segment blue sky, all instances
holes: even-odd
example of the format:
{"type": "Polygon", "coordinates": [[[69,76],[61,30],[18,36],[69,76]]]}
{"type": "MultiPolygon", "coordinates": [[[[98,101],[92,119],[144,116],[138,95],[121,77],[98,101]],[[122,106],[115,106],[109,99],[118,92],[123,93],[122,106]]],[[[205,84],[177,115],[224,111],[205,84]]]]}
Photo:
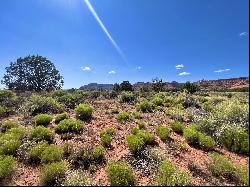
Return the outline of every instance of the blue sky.
{"type": "Polygon", "coordinates": [[[188,80],[193,81],[204,79],[213,79],[248,76],[249,60],[249,8],[249,0],[88,0],[1,0],[0,5],[0,79],[10,62],[30,54],[38,54],[46,57],[54,63],[64,77],[65,83],[64,88],[77,88],[84,84],[92,82],[103,83],[113,83],[128,80],[133,83],[139,81],[149,81],[156,76],[166,81],[174,81],[184,82],[188,80]]]}

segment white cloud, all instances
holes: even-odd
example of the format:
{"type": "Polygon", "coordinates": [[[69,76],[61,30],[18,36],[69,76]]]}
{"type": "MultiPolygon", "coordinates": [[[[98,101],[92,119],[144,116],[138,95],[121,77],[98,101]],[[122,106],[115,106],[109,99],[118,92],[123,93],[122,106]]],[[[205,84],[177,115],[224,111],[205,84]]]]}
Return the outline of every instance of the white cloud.
{"type": "Polygon", "coordinates": [[[91,68],[86,66],[87,67],[82,67],[80,68],[84,71],[91,71],[91,68]]]}
{"type": "Polygon", "coordinates": [[[192,73],[185,72],[181,72],[183,73],[179,73],[179,77],[180,76],[190,75],[192,73]]]}
{"type": "Polygon", "coordinates": [[[240,36],[247,36],[248,34],[248,32],[243,32],[238,35],[240,36]]]}
{"type": "Polygon", "coordinates": [[[180,69],[184,67],[184,65],[183,64],[180,64],[175,66],[177,68],[175,69],[180,69]]]}
{"type": "Polygon", "coordinates": [[[232,69],[222,69],[220,70],[216,70],[213,72],[217,73],[220,73],[230,71],[232,69]]]}
{"type": "Polygon", "coordinates": [[[111,71],[109,71],[108,74],[115,74],[117,73],[113,70],[111,71]]]}
{"type": "Polygon", "coordinates": [[[141,70],[142,68],[143,67],[139,66],[138,65],[137,70],[141,70]]]}

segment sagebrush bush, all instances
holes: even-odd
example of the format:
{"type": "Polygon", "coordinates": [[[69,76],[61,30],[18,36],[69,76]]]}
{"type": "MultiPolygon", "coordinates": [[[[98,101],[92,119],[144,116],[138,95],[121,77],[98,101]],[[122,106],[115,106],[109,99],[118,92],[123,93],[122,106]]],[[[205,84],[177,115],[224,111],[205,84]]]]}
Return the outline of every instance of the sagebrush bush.
{"type": "Polygon", "coordinates": [[[107,134],[112,136],[115,132],[115,129],[112,127],[108,127],[110,128],[106,128],[101,131],[100,136],[104,135],[102,134],[107,134]]]}
{"type": "Polygon", "coordinates": [[[160,139],[164,141],[167,140],[167,137],[168,139],[171,133],[171,129],[168,128],[162,125],[160,125],[156,128],[156,132],[157,134],[160,138],[160,139]]]}
{"type": "Polygon", "coordinates": [[[49,125],[49,124],[52,120],[52,116],[48,114],[39,114],[34,117],[35,123],[37,126],[42,125],[43,126],[45,126],[49,125]]]}
{"type": "Polygon", "coordinates": [[[134,185],[135,183],[135,179],[132,168],[126,163],[121,161],[116,161],[118,162],[112,162],[107,166],[106,170],[108,177],[108,179],[112,186],[127,186],[134,185]]]}
{"type": "Polygon", "coordinates": [[[44,162],[48,163],[53,162],[60,161],[62,159],[63,155],[63,149],[60,147],[56,145],[51,145],[47,146],[44,150],[41,155],[41,161],[44,162]]]}
{"type": "Polygon", "coordinates": [[[143,101],[139,103],[138,108],[140,110],[143,112],[152,112],[152,104],[150,102],[146,101],[143,101]]]}
{"type": "Polygon", "coordinates": [[[74,172],[70,172],[69,175],[68,174],[62,184],[62,186],[89,186],[91,185],[90,181],[87,176],[83,173],[81,172],[83,171],[72,171],[74,172]]]}
{"type": "Polygon", "coordinates": [[[35,141],[39,142],[37,141],[43,141],[43,140],[45,141],[52,142],[54,136],[54,132],[47,128],[43,126],[38,126],[34,128],[30,131],[29,138],[29,140],[35,141]]]}
{"type": "Polygon", "coordinates": [[[0,182],[7,177],[9,177],[14,170],[16,166],[16,161],[14,157],[12,156],[1,156],[0,154],[0,182]]]}
{"type": "Polygon", "coordinates": [[[67,163],[63,161],[59,162],[56,162],[44,165],[42,169],[41,168],[40,179],[42,184],[47,185],[54,185],[61,179],[65,177],[65,174],[67,170],[67,163]]]}
{"type": "Polygon", "coordinates": [[[131,152],[136,153],[140,152],[144,147],[145,143],[143,139],[143,138],[140,137],[136,135],[131,134],[133,135],[128,135],[126,139],[127,141],[128,146],[131,151],[131,152]]]}
{"type": "Polygon", "coordinates": [[[63,152],[64,156],[68,157],[68,155],[69,157],[71,153],[72,155],[73,151],[73,144],[69,142],[65,142],[63,145],[63,152]]]}
{"type": "Polygon", "coordinates": [[[66,133],[70,132],[79,133],[81,132],[84,126],[83,127],[83,122],[79,120],[69,119],[65,119],[61,121],[60,121],[58,125],[56,127],[56,131],[59,133],[66,133]]]}
{"type": "Polygon", "coordinates": [[[69,118],[69,114],[67,112],[63,112],[65,113],[58,114],[55,119],[55,123],[57,124],[61,121],[65,119],[68,119],[69,118]]]}
{"type": "Polygon", "coordinates": [[[138,112],[134,111],[136,112],[132,112],[132,116],[136,119],[141,119],[141,114],[142,113],[138,112]]]}
{"type": "Polygon", "coordinates": [[[141,138],[142,138],[145,144],[149,144],[153,143],[155,138],[153,134],[145,130],[139,129],[141,130],[139,130],[134,134],[136,135],[141,138]]]}
{"type": "Polygon", "coordinates": [[[31,148],[28,152],[28,156],[30,160],[36,162],[40,162],[41,160],[41,156],[43,152],[49,145],[47,142],[39,142],[38,144],[31,148]]]}
{"type": "Polygon", "coordinates": [[[126,112],[119,112],[117,116],[117,120],[121,123],[126,123],[130,118],[129,114],[126,112]]]}
{"type": "Polygon", "coordinates": [[[237,181],[238,179],[237,173],[236,171],[236,167],[232,164],[228,158],[223,155],[218,154],[220,153],[213,152],[209,154],[211,160],[207,163],[208,168],[212,175],[217,176],[215,177],[222,176],[230,180],[237,181]]]}
{"type": "Polygon", "coordinates": [[[154,97],[151,102],[155,105],[158,106],[163,106],[163,102],[164,102],[162,98],[158,97],[154,97]]]}
{"type": "Polygon", "coordinates": [[[144,121],[141,120],[137,121],[137,122],[139,129],[145,129],[146,123],[144,121]]]}
{"type": "Polygon", "coordinates": [[[214,149],[215,145],[215,141],[209,136],[205,135],[201,133],[199,133],[199,145],[201,148],[202,149],[206,151],[210,151],[214,149]]]}
{"type": "Polygon", "coordinates": [[[243,166],[238,166],[236,169],[237,173],[237,177],[238,177],[241,184],[245,186],[249,186],[249,166],[245,166],[241,165],[243,166]]]}
{"type": "Polygon", "coordinates": [[[190,183],[190,178],[188,174],[182,171],[179,171],[174,164],[173,164],[169,161],[163,161],[160,165],[159,169],[156,175],[156,181],[158,185],[163,186],[182,186],[189,185],[190,183]]]}
{"type": "Polygon", "coordinates": [[[16,95],[13,91],[9,90],[0,90],[0,117],[6,117],[10,115],[12,112],[13,114],[16,107],[15,106],[17,103],[17,99],[16,95]]]}
{"type": "Polygon", "coordinates": [[[126,92],[122,92],[119,97],[120,102],[126,103],[130,103],[135,101],[136,99],[135,95],[131,92],[125,91],[126,92]]]}
{"type": "Polygon", "coordinates": [[[12,128],[16,128],[20,126],[19,125],[18,122],[17,122],[13,120],[6,120],[1,123],[0,124],[0,132],[5,132],[10,129],[12,128]]]}
{"type": "Polygon", "coordinates": [[[88,120],[92,118],[93,108],[91,105],[87,104],[78,104],[80,105],[76,106],[75,110],[77,118],[81,120],[88,120]]]}
{"type": "Polygon", "coordinates": [[[199,142],[199,133],[196,129],[189,127],[188,127],[184,129],[183,135],[189,145],[190,144],[196,146],[198,146],[199,142]]]}
{"type": "Polygon", "coordinates": [[[173,131],[179,134],[182,134],[184,129],[184,127],[183,123],[178,121],[173,121],[175,122],[171,123],[171,127],[173,131]]]}
{"type": "Polygon", "coordinates": [[[110,147],[111,145],[112,140],[112,136],[109,134],[105,133],[100,136],[102,145],[106,147],[110,147]]]}
{"type": "Polygon", "coordinates": [[[166,115],[170,116],[170,118],[178,121],[183,121],[184,114],[183,110],[177,108],[171,107],[173,108],[170,108],[165,111],[166,115]]]}
{"type": "Polygon", "coordinates": [[[92,153],[93,159],[97,160],[103,158],[104,157],[105,149],[103,146],[95,146],[97,147],[93,148],[92,153]]]}

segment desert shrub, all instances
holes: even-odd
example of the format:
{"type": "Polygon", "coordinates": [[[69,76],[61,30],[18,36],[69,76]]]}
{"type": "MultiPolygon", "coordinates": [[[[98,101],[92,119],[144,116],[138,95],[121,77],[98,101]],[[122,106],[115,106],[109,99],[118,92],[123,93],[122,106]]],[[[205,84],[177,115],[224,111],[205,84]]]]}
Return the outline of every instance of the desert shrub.
{"type": "Polygon", "coordinates": [[[40,125],[47,126],[52,120],[52,116],[48,114],[39,114],[35,116],[34,119],[37,126],[40,125]]]}
{"type": "Polygon", "coordinates": [[[85,174],[82,173],[82,171],[72,171],[74,172],[70,172],[69,175],[68,174],[62,184],[62,186],[90,186],[91,184],[88,178],[85,174]]]}
{"type": "Polygon", "coordinates": [[[93,108],[93,107],[88,104],[79,104],[75,109],[77,118],[83,120],[88,120],[92,118],[93,108]]]}
{"type": "Polygon", "coordinates": [[[174,132],[181,134],[183,133],[184,127],[183,123],[178,121],[173,121],[175,122],[171,123],[171,127],[174,132]]]}
{"type": "Polygon", "coordinates": [[[192,95],[187,93],[188,92],[182,92],[184,93],[180,93],[176,99],[176,102],[177,104],[181,104],[184,108],[193,107],[200,108],[200,105],[198,100],[192,95]]]}
{"type": "Polygon", "coordinates": [[[43,152],[49,145],[47,142],[39,142],[38,144],[31,148],[28,152],[28,156],[31,161],[38,162],[41,160],[41,156],[43,152]]]}
{"type": "Polygon", "coordinates": [[[43,184],[48,185],[52,185],[56,184],[59,180],[65,177],[65,175],[67,168],[67,163],[63,161],[59,162],[56,162],[44,165],[42,169],[41,168],[40,179],[42,183],[43,184]]]}
{"type": "Polygon", "coordinates": [[[14,112],[15,107],[16,103],[16,98],[17,98],[14,92],[13,92],[9,90],[0,90],[0,117],[5,117],[14,112]]]}
{"type": "Polygon", "coordinates": [[[149,144],[153,143],[155,138],[154,139],[154,135],[149,132],[145,130],[140,130],[142,129],[138,130],[135,134],[136,135],[141,138],[142,138],[145,144],[149,144]]]}
{"type": "Polygon", "coordinates": [[[106,170],[108,177],[108,179],[112,186],[125,186],[134,185],[135,181],[135,179],[132,168],[126,163],[121,161],[116,161],[118,162],[112,162],[107,166],[106,170]]]}
{"type": "Polygon", "coordinates": [[[5,134],[8,135],[14,136],[12,137],[14,138],[20,139],[24,136],[25,132],[25,129],[21,127],[16,127],[18,128],[12,128],[8,130],[7,130],[5,134]]]}
{"type": "Polygon", "coordinates": [[[58,125],[56,127],[56,131],[60,133],[67,133],[72,132],[77,133],[81,132],[83,128],[83,123],[79,120],[69,119],[65,119],[61,121],[60,121],[58,125]]]}
{"type": "Polygon", "coordinates": [[[188,127],[184,129],[183,135],[186,140],[188,144],[196,146],[198,146],[199,142],[199,133],[196,129],[191,127],[188,127]]]}
{"type": "Polygon", "coordinates": [[[199,135],[199,145],[203,150],[208,151],[213,150],[215,146],[215,141],[209,136],[205,135],[201,133],[199,135]]]}
{"type": "Polygon", "coordinates": [[[54,134],[54,132],[47,128],[42,126],[38,126],[34,128],[33,128],[30,133],[29,135],[29,139],[35,141],[41,141],[46,140],[44,141],[52,142],[54,134]]]}
{"type": "Polygon", "coordinates": [[[104,135],[102,134],[107,134],[111,136],[115,133],[115,129],[112,127],[108,128],[106,128],[101,131],[100,136],[104,135]]]}
{"type": "Polygon", "coordinates": [[[97,160],[103,157],[104,157],[105,149],[103,146],[98,146],[94,148],[93,147],[92,153],[93,159],[97,160]]]}
{"type": "Polygon", "coordinates": [[[141,119],[141,113],[139,112],[132,112],[132,116],[136,119],[141,119]]]}
{"type": "Polygon", "coordinates": [[[5,121],[0,124],[0,132],[5,132],[10,129],[12,128],[16,128],[20,125],[15,121],[11,120],[7,120],[5,121]]]}
{"type": "Polygon", "coordinates": [[[146,101],[143,101],[139,103],[138,108],[140,110],[143,112],[152,112],[152,104],[151,103],[146,101]]]}
{"type": "Polygon", "coordinates": [[[249,152],[249,136],[242,128],[238,127],[229,126],[221,129],[220,141],[225,147],[231,151],[239,153],[248,154],[249,152]]]}
{"type": "Polygon", "coordinates": [[[171,131],[170,129],[162,125],[160,125],[156,128],[156,132],[158,136],[159,136],[161,140],[165,141],[170,135],[171,131]]]}
{"type": "Polygon", "coordinates": [[[100,136],[102,145],[106,147],[110,147],[111,146],[112,136],[106,133],[105,133],[100,136]]]}
{"type": "Polygon", "coordinates": [[[126,92],[122,92],[119,97],[120,102],[125,103],[131,103],[135,101],[136,99],[135,95],[131,92],[124,91],[126,92]]]}
{"type": "Polygon", "coordinates": [[[163,102],[164,102],[162,98],[158,97],[154,97],[151,102],[155,105],[158,106],[163,106],[163,102]]]}
{"type": "Polygon", "coordinates": [[[238,181],[237,180],[237,175],[235,166],[232,164],[228,158],[215,152],[213,152],[209,154],[209,155],[211,159],[207,164],[209,170],[212,174],[213,175],[217,177],[220,176],[222,176],[230,180],[238,181]]]}
{"type": "Polygon", "coordinates": [[[144,139],[136,135],[132,134],[133,135],[128,135],[127,138],[126,138],[129,149],[134,153],[137,153],[142,150],[145,144],[144,140],[142,140],[144,139]]]}
{"type": "Polygon", "coordinates": [[[12,156],[0,156],[0,182],[7,177],[11,175],[11,174],[14,170],[16,166],[16,161],[14,157],[12,156]]]}
{"type": "Polygon", "coordinates": [[[178,170],[174,164],[173,164],[169,161],[163,161],[160,165],[159,169],[156,175],[156,181],[158,185],[163,186],[184,186],[190,184],[190,178],[187,173],[178,170]]]}
{"type": "Polygon", "coordinates": [[[249,186],[249,166],[239,166],[235,169],[237,170],[237,175],[241,184],[247,186],[249,186]]]}
{"type": "Polygon", "coordinates": [[[69,157],[67,156],[71,156],[69,155],[73,153],[73,144],[69,142],[65,142],[63,145],[63,149],[62,147],[64,156],[69,157]]]}
{"type": "Polygon", "coordinates": [[[65,113],[58,114],[55,119],[55,123],[57,124],[61,121],[65,119],[68,119],[69,118],[69,114],[67,112],[63,112],[65,113]]]}
{"type": "Polygon", "coordinates": [[[146,125],[144,121],[140,120],[138,121],[137,122],[139,129],[145,129],[145,125],[146,125]]]}
{"type": "Polygon", "coordinates": [[[49,162],[53,162],[60,161],[62,159],[63,153],[63,149],[56,145],[51,145],[47,146],[44,150],[41,155],[41,161],[44,162],[48,163],[49,162]]]}
{"type": "Polygon", "coordinates": [[[33,116],[37,114],[46,113],[58,113],[62,111],[63,109],[63,105],[62,105],[55,100],[54,98],[45,96],[44,97],[39,95],[33,94],[31,94],[33,95],[26,100],[21,106],[19,110],[22,113],[25,115],[31,115],[33,116]]]}
{"type": "Polygon", "coordinates": [[[176,108],[172,108],[174,107],[167,109],[165,112],[167,116],[170,116],[170,118],[178,121],[183,121],[183,118],[184,114],[183,110],[176,108]]]}
{"type": "Polygon", "coordinates": [[[119,112],[117,116],[117,120],[121,123],[126,123],[130,118],[129,114],[126,112],[119,112]]]}

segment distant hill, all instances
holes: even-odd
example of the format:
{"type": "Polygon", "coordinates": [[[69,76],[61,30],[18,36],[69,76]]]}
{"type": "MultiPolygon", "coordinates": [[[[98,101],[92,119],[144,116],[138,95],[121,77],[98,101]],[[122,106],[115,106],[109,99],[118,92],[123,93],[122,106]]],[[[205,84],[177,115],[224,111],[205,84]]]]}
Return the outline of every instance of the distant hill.
{"type": "MultiPolygon", "coordinates": [[[[198,85],[202,90],[219,89],[234,89],[245,88],[249,88],[249,77],[240,77],[238,78],[221,79],[215,80],[202,80],[195,82],[194,83],[198,85]]],[[[113,88],[113,84],[106,84],[90,83],[90,84],[82,86],[78,89],[83,90],[110,90],[113,88]]],[[[181,88],[181,86],[185,83],[179,83],[175,81],[171,81],[173,82],[166,82],[165,89],[166,90],[177,90],[181,88]]],[[[144,86],[148,86],[152,83],[148,82],[138,82],[134,84],[133,85],[134,89],[137,90],[144,86]]]]}

